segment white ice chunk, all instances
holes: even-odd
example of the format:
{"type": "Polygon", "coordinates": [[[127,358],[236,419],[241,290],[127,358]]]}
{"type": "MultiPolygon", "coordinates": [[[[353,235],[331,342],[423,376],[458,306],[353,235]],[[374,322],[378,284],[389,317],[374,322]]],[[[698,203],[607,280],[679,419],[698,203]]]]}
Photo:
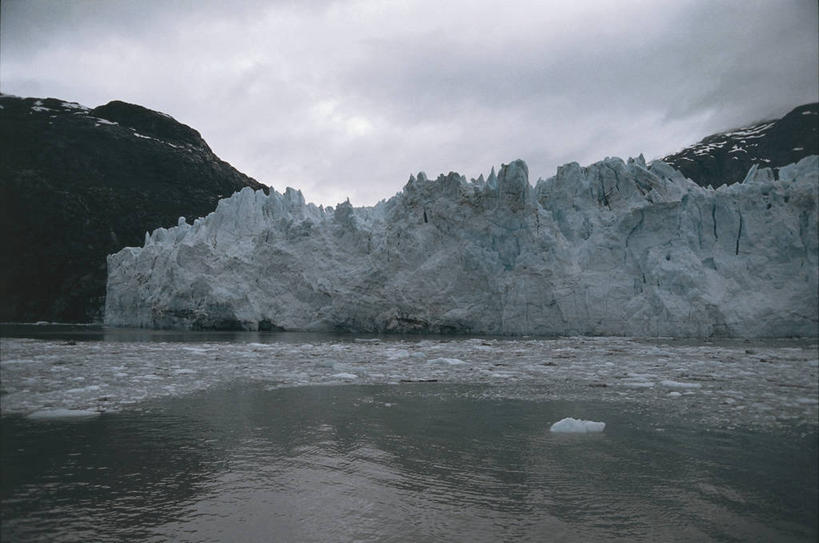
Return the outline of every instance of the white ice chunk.
{"type": "Polygon", "coordinates": [[[447,364],[451,366],[456,365],[462,365],[467,363],[465,361],[455,358],[438,357],[438,358],[431,359],[427,362],[432,363],[443,364],[447,364]]]}
{"type": "Polygon", "coordinates": [[[410,352],[405,349],[397,349],[393,350],[391,349],[386,352],[388,360],[395,360],[410,357],[410,352]]]}
{"type": "Polygon", "coordinates": [[[45,409],[34,412],[28,415],[29,419],[39,420],[67,418],[82,418],[95,417],[100,415],[98,411],[65,409],[63,408],[58,408],[56,409],[45,409]]]}
{"type": "Polygon", "coordinates": [[[603,422],[599,422],[576,419],[569,417],[561,420],[553,424],[550,428],[550,432],[561,433],[595,433],[604,431],[606,424],[603,422]]]}
{"type": "Polygon", "coordinates": [[[635,388],[651,388],[655,386],[653,382],[643,381],[626,381],[622,383],[624,387],[635,388]]]}
{"type": "Polygon", "coordinates": [[[680,382],[672,380],[664,380],[659,383],[663,386],[671,388],[675,388],[690,389],[701,388],[701,384],[697,383],[680,382]]]}

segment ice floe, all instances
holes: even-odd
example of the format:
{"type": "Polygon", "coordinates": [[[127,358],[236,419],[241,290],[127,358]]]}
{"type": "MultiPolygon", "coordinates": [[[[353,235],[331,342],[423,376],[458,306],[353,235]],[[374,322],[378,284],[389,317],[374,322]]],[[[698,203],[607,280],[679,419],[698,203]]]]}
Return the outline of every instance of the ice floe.
{"type": "Polygon", "coordinates": [[[596,433],[603,432],[606,426],[604,422],[589,421],[567,417],[551,425],[550,431],[556,433],[596,433]]]}
{"type": "Polygon", "coordinates": [[[473,339],[415,337],[385,337],[379,341],[355,342],[353,337],[315,334],[247,334],[249,341],[200,340],[195,332],[186,334],[190,341],[166,341],[162,333],[143,332],[149,339],[136,341],[79,341],[69,346],[66,341],[0,337],[0,409],[3,413],[24,415],[43,410],[117,411],[139,407],[142,402],[172,396],[178,396],[228,384],[258,382],[275,388],[320,385],[394,385],[429,382],[486,386],[489,395],[539,401],[543,400],[631,402],[648,410],[665,409],[671,402],[681,417],[702,419],[718,425],[743,424],[769,426],[796,420],[815,425],[819,414],[819,367],[816,341],[795,340],[685,340],[639,340],[615,337],[532,339],[491,338],[473,339]]]}
{"type": "Polygon", "coordinates": [[[96,411],[73,409],[55,408],[57,409],[45,409],[36,411],[28,415],[28,419],[38,420],[53,419],[76,418],[86,418],[99,416],[100,412],[96,411]]]}

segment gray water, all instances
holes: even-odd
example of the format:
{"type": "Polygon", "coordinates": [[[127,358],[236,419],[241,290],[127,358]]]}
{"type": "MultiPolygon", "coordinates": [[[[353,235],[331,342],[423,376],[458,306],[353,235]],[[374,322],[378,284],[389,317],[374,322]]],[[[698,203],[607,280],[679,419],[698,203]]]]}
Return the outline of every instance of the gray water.
{"type": "Polygon", "coordinates": [[[59,327],[4,328],[0,348],[0,463],[1,541],[664,541],[815,541],[817,536],[817,410],[817,357],[815,341],[650,342],[621,338],[504,339],[496,338],[365,338],[279,334],[178,334],[59,327]],[[549,424],[569,416],[608,423],[603,434],[569,435],[549,433],[549,424]]]}

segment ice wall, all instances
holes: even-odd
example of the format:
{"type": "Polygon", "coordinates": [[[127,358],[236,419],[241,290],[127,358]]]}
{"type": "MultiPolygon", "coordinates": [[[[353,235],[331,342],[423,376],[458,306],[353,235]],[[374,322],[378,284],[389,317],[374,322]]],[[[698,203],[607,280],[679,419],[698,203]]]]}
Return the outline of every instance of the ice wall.
{"type": "Polygon", "coordinates": [[[371,208],[354,208],[347,202],[330,209],[306,204],[301,193],[289,188],[283,194],[245,189],[220,202],[215,212],[188,225],[182,218],[176,228],[154,230],[141,248],[127,248],[109,257],[105,322],[109,325],[142,327],[461,332],[504,334],[674,336],[816,336],[819,323],[817,213],[819,157],[813,156],[777,170],[753,168],[743,183],[712,189],[699,187],[662,162],[609,158],[584,168],[573,162],[560,168],[554,177],[529,185],[527,165],[519,160],[503,166],[498,174],[468,182],[454,172],[429,181],[423,173],[411,177],[401,193],[371,208]]]}

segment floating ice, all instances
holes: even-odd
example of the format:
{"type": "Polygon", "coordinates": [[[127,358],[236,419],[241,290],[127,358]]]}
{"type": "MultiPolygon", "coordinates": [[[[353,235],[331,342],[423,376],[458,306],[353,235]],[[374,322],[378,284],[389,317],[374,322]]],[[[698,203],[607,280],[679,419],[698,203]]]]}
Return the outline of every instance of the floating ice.
{"type": "Polygon", "coordinates": [[[690,389],[694,389],[701,388],[702,385],[699,383],[694,383],[682,382],[671,380],[663,380],[659,383],[663,386],[670,388],[690,389]]]}
{"type": "Polygon", "coordinates": [[[588,421],[567,417],[553,424],[550,429],[551,432],[560,433],[596,433],[604,431],[606,424],[603,422],[588,421]]]}
{"type": "Polygon", "coordinates": [[[347,379],[351,380],[354,379],[358,379],[358,376],[354,374],[345,372],[340,372],[342,373],[337,373],[332,375],[331,377],[333,378],[340,379],[347,379]]]}
{"type": "Polygon", "coordinates": [[[429,363],[436,364],[434,363],[442,364],[446,364],[451,366],[458,365],[462,365],[467,364],[462,359],[441,357],[440,358],[436,358],[428,360],[429,363]]]}
{"type": "MultiPolygon", "coordinates": [[[[3,416],[58,409],[116,412],[158,398],[183,395],[231,383],[257,382],[277,388],[310,385],[346,384],[416,386],[408,383],[433,382],[448,385],[480,385],[490,396],[542,401],[546,400],[631,402],[647,410],[666,409],[669,403],[679,404],[678,415],[719,424],[778,425],[792,419],[815,425],[819,411],[819,350],[813,340],[755,340],[748,342],[713,340],[698,343],[606,337],[535,339],[496,338],[486,341],[494,347],[490,352],[476,348],[484,342],[450,338],[389,337],[380,343],[354,342],[351,337],[307,334],[240,334],[238,341],[205,341],[199,333],[189,333],[187,342],[164,341],[164,333],[144,332],[155,337],[148,341],[84,341],[68,346],[64,341],[0,337],[0,410],[3,416]],[[663,381],[680,382],[684,376],[702,386],[695,389],[662,386],[663,381]],[[468,364],[428,363],[413,356],[422,355],[429,359],[458,359],[468,364]]],[[[119,331],[109,330],[104,334],[116,337],[119,331]]]]}
{"type": "Polygon", "coordinates": [[[34,412],[28,415],[29,419],[39,420],[69,418],[84,418],[95,417],[101,414],[97,411],[72,409],[56,408],[58,409],[45,409],[34,412]]]}
{"type": "Polygon", "coordinates": [[[622,383],[623,386],[631,388],[652,388],[655,386],[653,382],[638,380],[632,380],[634,381],[627,380],[622,383]]]}

